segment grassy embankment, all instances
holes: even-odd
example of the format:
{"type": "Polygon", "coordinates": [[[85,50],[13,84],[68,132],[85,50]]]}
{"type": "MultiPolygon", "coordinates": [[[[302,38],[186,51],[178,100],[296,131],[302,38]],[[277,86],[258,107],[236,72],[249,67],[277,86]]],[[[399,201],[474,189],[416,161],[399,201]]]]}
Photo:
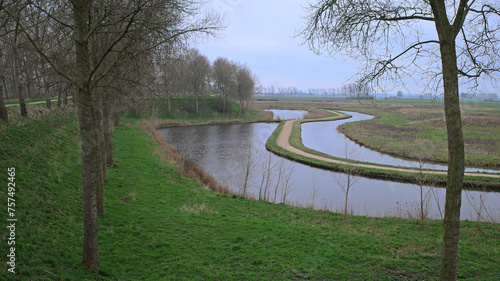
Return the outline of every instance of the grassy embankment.
{"type": "MultiPolygon", "coordinates": [[[[7,109],[9,120],[9,125],[22,125],[40,117],[44,115],[50,115],[60,113],[65,109],[57,109],[57,100],[52,100],[52,110],[49,110],[46,106],[45,99],[30,99],[26,100],[26,104],[28,113],[28,117],[27,118],[20,116],[20,112],[19,101],[15,100],[5,102],[7,109]],[[44,103],[37,103],[42,101],[44,103]]],[[[0,122],[0,129],[5,126],[5,122],[0,122]]],[[[73,102],[68,100],[68,102],[72,107],[73,102]]]]}
{"type": "Polygon", "coordinates": [[[254,122],[269,121],[267,117],[263,117],[260,110],[247,110],[244,112],[240,112],[238,103],[232,99],[229,99],[226,106],[226,115],[223,114],[223,106],[219,97],[215,96],[205,96],[200,98],[199,103],[199,110],[198,115],[196,112],[195,101],[194,97],[189,96],[185,97],[171,98],[171,110],[168,114],[168,102],[166,98],[155,99],[153,108],[149,108],[140,114],[143,116],[148,116],[148,120],[154,120],[158,126],[164,126],[184,124],[207,124],[249,122],[254,122]]]}
{"type": "MultiPolygon", "coordinates": [[[[0,272],[0,280],[293,280],[313,279],[326,280],[409,280],[436,279],[438,275],[442,230],[441,221],[429,221],[422,230],[416,220],[393,218],[372,218],[351,216],[346,224],[338,214],[244,199],[238,196],[221,194],[206,189],[198,182],[179,173],[179,167],[165,159],[163,148],[133,125],[123,125],[116,128],[114,138],[116,166],[108,169],[108,181],[105,187],[106,215],[99,217],[100,269],[90,271],[80,266],[82,247],[81,175],[80,144],[75,112],[64,115],[46,116],[22,126],[9,126],[0,131],[0,182],[6,187],[8,166],[16,168],[16,275],[7,272],[6,256],[9,250],[6,242],[9,235],[5,228],[1,233],[2,241],[0,251],[3,260],[0,272]]],[[[461,225],[461,241],[459,253],[459,277],[465,279],[495,280],[500,274],[500,224],[484,223],[480,233],[475,222],[464,221],[461,225]]],[[[0,191],[0,200],[5,207],[0,219],[6,224],[6,188],[0,191]]]]}

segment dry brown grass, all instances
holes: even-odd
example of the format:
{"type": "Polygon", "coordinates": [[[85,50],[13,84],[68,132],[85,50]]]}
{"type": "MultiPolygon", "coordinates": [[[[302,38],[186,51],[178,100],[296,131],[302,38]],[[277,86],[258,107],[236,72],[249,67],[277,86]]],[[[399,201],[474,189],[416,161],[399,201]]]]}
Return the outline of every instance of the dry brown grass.
{"type": "Polygon", "coordinates": [[[463,122],[463,126],[476,127],[495,127],[500,128],[500,118],[498,118],[498,115],[488,114],[469,114],[465,113],[464,115],[463,122]]]}
{"type": "Polygon", "coordinates": [[[307,111],[308,113],[304,115],[304,119],[314,119],[318,118],[329,117],[330,115],[330,113],[324,110],[321,110],[314,107],[311,107],[307,109],[307,111]]]}
{"type": "Polygon", "coordinates": [[[275,117],[274,116],[273,112],[262,110],[260,110],[260,114],[262,115],[264,119],[268,119],[271,120],[275,117]]]}
{"type": "Polygon", "coordinates": [[[358,125],[359,130],[360,129],[372,131],[376,131],[380,132],[381,131],[391,133],[391,132],[396,133],[406,132],[407,133],[416,133],[421,132],[421,128],[409,127],[403,127],[397,126],[390,124],[367,123],[366,123],[362,123],[358,125]]]}
{"type": "Polygon", "coordinates": [[[228,194],[232,194],[228,186],[219,184],[215,178],[207,173],[198,165],[190,159],[179,154],[176,147],[165,143],[162,135],[156,130],[157,124],[150,122],[143,121],[137,125],[143,132],[152,137],[155,142],[159,144],[161,150],[154,153],[158,154],[163,161],[168,161],[179,166],[179,171],[180,173],[200,181],[206,188],[221,193],[228,194]]]}

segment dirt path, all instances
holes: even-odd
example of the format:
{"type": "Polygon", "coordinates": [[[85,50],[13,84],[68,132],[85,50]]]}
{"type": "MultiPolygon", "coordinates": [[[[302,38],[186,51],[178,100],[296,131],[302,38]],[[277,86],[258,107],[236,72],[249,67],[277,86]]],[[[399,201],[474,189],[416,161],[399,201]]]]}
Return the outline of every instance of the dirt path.
{"type": "MultiPolygon", "coordinates": [[[[352,166],[359,167],[381,169],[379,170],[392,171],[415,173],[419,173],[420,171],[416,169],[407,168],[407,169],[393,167],[389,167],[372,164],[360,164],[352,163],[340,160],[333,159],[321,156],[306,152],[290,145],[289,140],[291,136],[293,125],[299,120],[290,120],[286,121],[280,134],[277,139],[277,145],[282,148],[290,152],[303,156],[310,158],[315,159],[326,162],[352,166]]],[[[496,174],[470,173],[465,173],[466,176],[475,176],[495,178],[500,178],[500,175],[496,174]]],[[[427,174],[434,174],[445,175],[448,173],[445,171],[438,171],[426,171],[427,174]]],[[[330,117],[317,119],[314,121],[319,121],[331,119],[331,116],[330,117]]],[[[337,114],[340,117],[347,115],[336,112],[332,112],[337,114]]]]}
{"type": "MultiPolygon", "coordinates": [[[[46,101],[38,101],[36,102],[28,102],[25,104],[30,105],[39,104],[46,103],[46,101]]],[[[19,103],[16,103],[12,104],[7,104],[6,107],[13,106],[19,106],[19,103]]],[[[51,99],[52,102],[55,101],[59,100],[56,98],[53,99],[51,99]]]]}

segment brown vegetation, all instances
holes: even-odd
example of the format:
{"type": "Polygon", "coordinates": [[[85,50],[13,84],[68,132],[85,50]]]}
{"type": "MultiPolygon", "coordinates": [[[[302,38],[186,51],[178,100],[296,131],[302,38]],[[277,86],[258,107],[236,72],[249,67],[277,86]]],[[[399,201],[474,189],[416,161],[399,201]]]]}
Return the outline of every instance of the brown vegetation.
{"type": "Polygon", "coordinates": [[[156,129],[155,123],[147,122],[142,122],[137,125],[145,133],[150,136],[160,145],[161,151],[156,152],[162,159],[162,161],[168,161],[179,165],[179,172],[202,182],[206,188],[220,193],[231,194],[228,186],[219,184],[215,178],[207,173],[198,165],[190,159],[179,154],[176,147],[165,143],[163,137],[156,129]]]}
{"type": "Polygon", "coordinates": [[[321,110],[314,107],[311,107],[307,109],[307,111],[308,113],[304,115],[304,119],[311,119],[322,118],[330,116],[330,113],[324,110],[321,110]]]}

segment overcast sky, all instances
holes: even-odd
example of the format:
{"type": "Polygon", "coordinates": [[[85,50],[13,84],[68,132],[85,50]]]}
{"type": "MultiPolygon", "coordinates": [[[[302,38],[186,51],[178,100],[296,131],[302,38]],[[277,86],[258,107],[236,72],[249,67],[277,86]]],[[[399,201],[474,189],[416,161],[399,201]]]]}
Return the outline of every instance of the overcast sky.
{"type": "Polygon", "coordinates": [[[317,56],[305,46],[301,46],[301,38],[293,38],[294,34],[304,26],[305,22],[301,17],[305,14],[302,5],[306,5],[308,1],[286,0],[213,0],[208,3],[207,8],[225,15],[225,21],[227,28],[221,33],[222,39],[211,39],[197,42],[196,47],[213,62],[218,57],[225,57],[233,61],[246,64],[259,79],[259,83],[266,87],[273,85],[276,89],[280,87],[296,87],[303,90],[310,88],[325,88],[340,87],[345,80],[356,73],[356,67],[353,62],[347,63],[342,58],[338,59],[322,56],[317,56]]]}
{"type": "MultiPolygon", "coordinates": [[[[206,6],[207,10],[218,12],[224,15],[227,27],[220,34],[222,38],[218,39],[208,39],[196,42],[196,47],[213,62],[217,57],[225,57],[233,61],[246,64],[259,79],[259,83],[266,87],[274,86],[276,88],[293,86],[305,91],[310,88],[338,88],[348,79],[355,75],[360,65],[357,61],[342,56],[330,57],[325,55],[317,56],[305,45],[301,45],[302,39],[293,37],[296,33],[304,28],[306,21],[302,18],[305,14],[304,8],[307,4],[308,0],[210,0],[206,6]]],[[[498,92],[498,89],[494,89],[489,85],[482,90],[498,92]]]]}

